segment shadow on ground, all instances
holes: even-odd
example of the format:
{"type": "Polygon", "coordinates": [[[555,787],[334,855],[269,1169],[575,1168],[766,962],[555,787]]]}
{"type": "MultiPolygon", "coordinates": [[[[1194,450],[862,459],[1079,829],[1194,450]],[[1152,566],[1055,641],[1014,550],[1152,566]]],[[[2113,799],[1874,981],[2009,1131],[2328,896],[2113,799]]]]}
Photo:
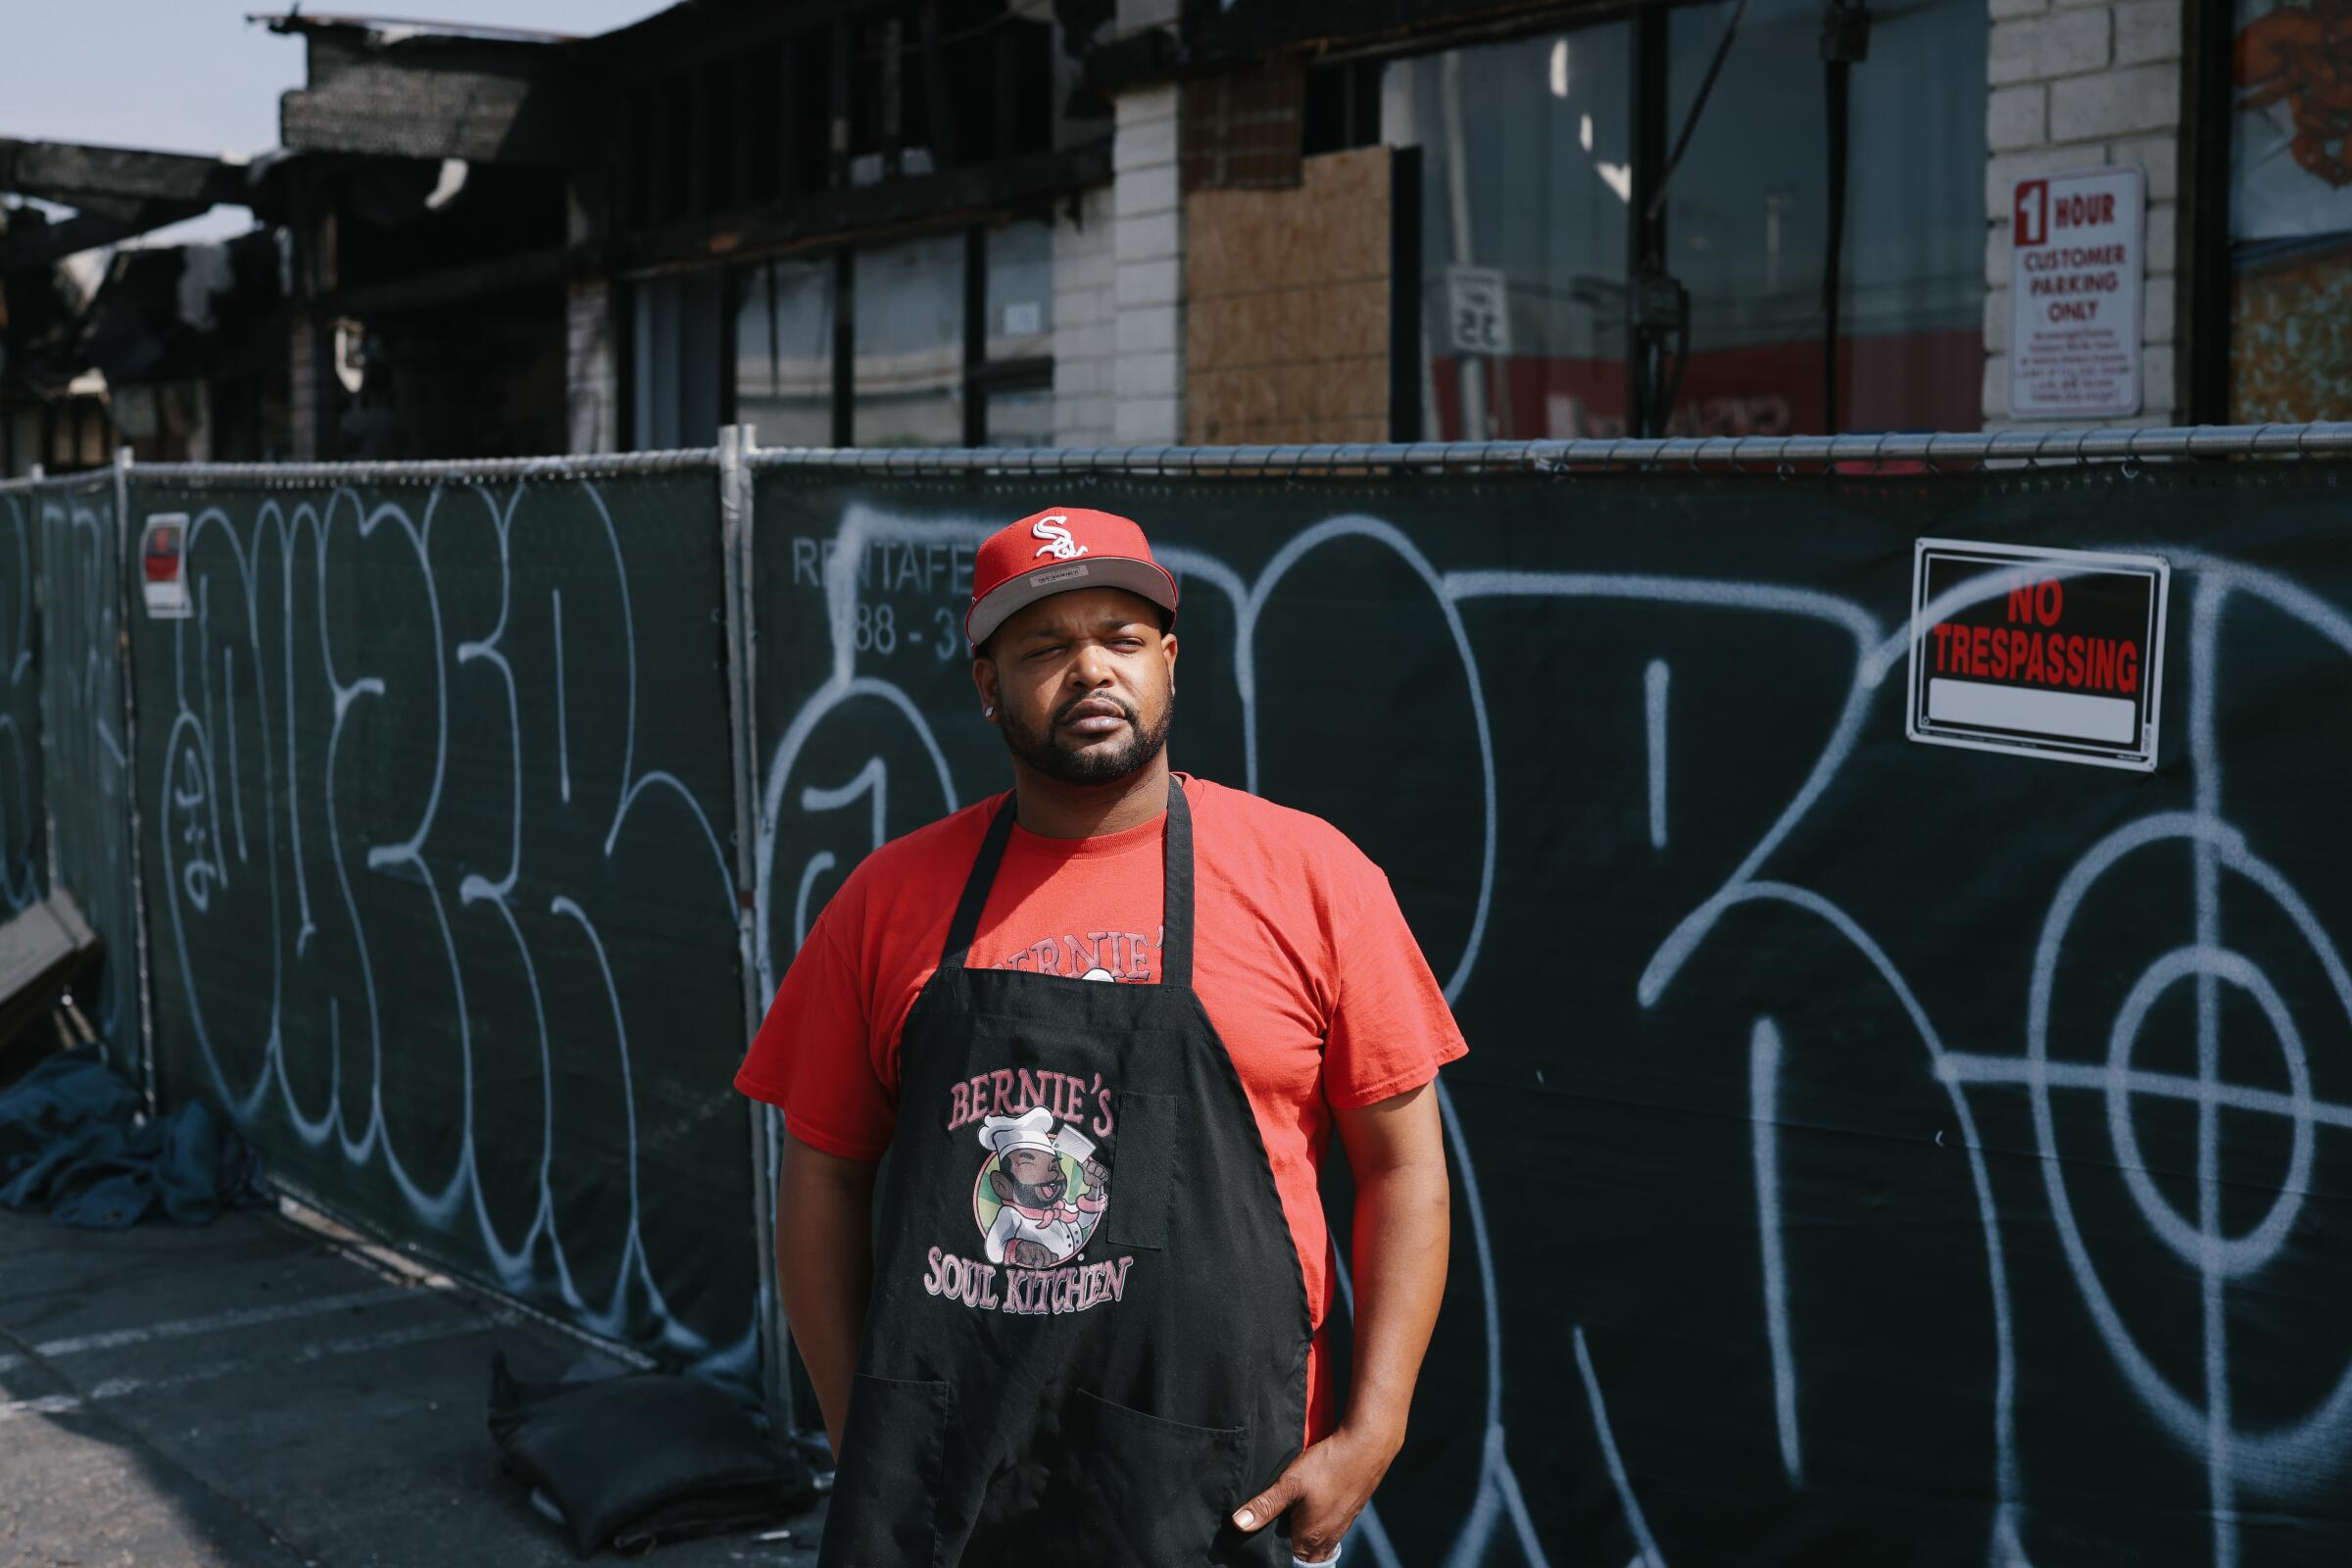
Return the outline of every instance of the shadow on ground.
{"type": "MultiPolygon", "coordinates": [[[[438,1280],[380,1268],[336,1239],[264,1211],[231,1213],[203,1230],[67,1231],[34,1216],[0,1212],[0,1564],[3,1568],[418,1568],[451,1564],[558,1565],[574,1559],[500,1466],[483,1422],[491,1348],[503,1348],[518,1375],[541,1379],[620,1372],[620,1365],[567,1338],[438,1280]]],[[[813,1550],[742,1537],[665,1546],[645,1560],[662,1568],[740,1563],[804,1568],[813,1550]]]]}

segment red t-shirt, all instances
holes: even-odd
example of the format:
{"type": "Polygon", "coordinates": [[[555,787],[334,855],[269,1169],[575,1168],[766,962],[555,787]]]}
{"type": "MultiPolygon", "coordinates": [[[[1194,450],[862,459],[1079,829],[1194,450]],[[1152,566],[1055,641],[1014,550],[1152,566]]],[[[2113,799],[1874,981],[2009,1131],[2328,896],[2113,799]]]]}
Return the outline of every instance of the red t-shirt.
{"type": "MultiPolygon", "coordinates": [[[[1195,825],[1195,987],[1233,1062],[1258,1123],[1301,1268],[1318,1343],[1308,1357],[1308,1442],[1331,1431],[1337,1412],[1319,1339],[1336,1288],[1316,1175],[1331,1133],[1331,1108],[1357,1108],[1424,1085],[1467,1049],[1382,871],[1324,820],[1180,773],[1195,825]]],[[[914,1001],[936,968],[952,914],[1002,797],[998,795],[881,847],[855,868],[809,930],[734,1082],[741,1092],[783,1108],[790,1135],[837,1157],[878,1160],[896,1129],[900,1031],[914,1001]]],[[[1075,841],[1041,837],[1015,824],[966,962],[1071,975],[1102,969],[1120,982],[1156,983],[1162,903],[1162,819],[1128,830],[1075,841]]]]}

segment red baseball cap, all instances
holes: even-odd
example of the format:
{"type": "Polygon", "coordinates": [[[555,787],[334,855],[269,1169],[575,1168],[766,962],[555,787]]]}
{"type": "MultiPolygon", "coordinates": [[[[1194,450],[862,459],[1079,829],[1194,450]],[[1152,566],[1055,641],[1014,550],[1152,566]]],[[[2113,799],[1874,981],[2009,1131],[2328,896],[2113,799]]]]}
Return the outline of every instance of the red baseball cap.
{"type": "Polygon", "coordinates": [[[965,621],[966,638],[975,648],[1018,610],[1052,594],[1085,588],[1111,587],[1137,594],[1175,615],[1178,596],[1174,577],[1153,560],[1148,540],[1139,526],[1129,518],[1087,509],[1056,507],[1025,517],[997,532],[982,544],[975,559],[973,594],[965,621]]]}

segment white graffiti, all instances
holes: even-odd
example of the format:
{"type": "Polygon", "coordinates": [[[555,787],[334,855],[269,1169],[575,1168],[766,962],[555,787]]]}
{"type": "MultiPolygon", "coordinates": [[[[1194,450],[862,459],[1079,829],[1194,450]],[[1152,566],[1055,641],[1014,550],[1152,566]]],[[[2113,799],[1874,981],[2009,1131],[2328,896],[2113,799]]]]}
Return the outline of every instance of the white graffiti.
{"type": "Polygon", "coordinates": [[[10,912],[23,910],[41,897],[43,875],[34,856],[42,819],[33,795],[40,776],[38,714],[40,702],[32,597],[32,527],[22,501],[14,494],[0,496],[0,525],[8,536],[0,551],[13,558],[18,589],[13,596],[0,595],[0,742],[4,742],[8,758],[0,769],[0,901],[10,912]]]}
{"type": "MultiPolygon", "coordinates": [[[[2318,1128],[2352,1127],[2352,1108],[2316,1099],[2302,1035],[2277,987],[2250,958],[2224,944],[2216,886],[2225,872],[2259,888],[2301,932],[2352,1019],[2352,977],[2310,905],[2224,820],[2214,714],[2221,608],[2234,595],[2285,613],[2352,655],[2352,619],[2281,577],[2166,546],[2179,581],[2193,580],[2188,731],[2198,808],[2130,823],[2085,853],[2058,890],[2034,954],[2023,1055],[1951,1051],[1886,947],[1820,891],[1766,876],[1767,865],[1813,812],[1882,707],[1898,703],[1910,635],[1847,597],[1788,585],[1650,574],[1437,570],[1403,531],[1378,516],[1325,517],[1286,540],[1253,579],[1190,545],[1160,552],[1189,593],[1215,592],[1231,605],[1237,628],[1231,652],[1248,788],[1258,787],[1257,629],[1270,594],[1306,555],[1340,539],[1384,547],[1429,589],[1462,671],[1479,754],[1483,825],[1469,930],[1444,987],[1455,999],[1476,970],[1494,890],[1496,823],[1495,754],[1478,662],[1460,608],[1490,599],[1642,601],[1684,611],[1799,617],[1842,632],[1852,647],[1845,690],[1810,768],[1723,882],[1671,927],[1634,983],[1641,1006],[1659,1005],[1732,909],[1770,904],[1823,924],[1862,958],[1908,1019],[1952,1113],[1981,1226],[1993,1351],[1991,1430],[1984,1434],[1995,1493],[1986,1560],[1997,1568],[2025,1568],[2025,1498],[2017,1431],[2017,1346],[2004,1236],[1970,1094],[2024,1089],[2030,1097],[2058,1238],[2102,1340],[2143,1402],[2207,1470],[2216,1568],[2236,1563],[2240,1483],[2287,1496],[2352,1455],[2352,1369],[2299,1421],[2249,1431],[2230,1415],[2227,1290],[2277,1254],[2296,1220],[2318,1128]],[[2141,1348],[2108,1296],[2073,1217],[2050,1102],[2055,1090],[2105,1095],[2115,1154],[2153,1232],[2204,1281],[2205,1382],[2200,1396],[2175,1388],[2141,1348]],[[2194,935],[2139,977],[2114,1022],[2105,1064],[2054,1060],[2045,1032],[2071,914],[2104,870],[2134,850],[2184,842],[2194,854],[2197,915],[2194,935]],[[2292,1160],[2268,1216],[2240,1236],[2220,1231],[2217,1112],[2226,1106],[2288,1119],[2292,1160]],[[2176,1211],[2134,1159],[2133,1100],[2144,1096],[2198,1105],[2201,1202],[2194,1218],[2176,1211]],[[2219,987],[2242,991],[2271,1022],[2290,1082],[2285,1091],[2230,1085],[2218,1077],[2219,987]],[[2184,1077],[2133,1066],[2133,1045],[2154,1000],[2183,982],[2198,987],[2198,1074],[2184,1077]]],[[[765,992],[806,932],[820,889],[846,869],[832,849],[778,866],[780,822],[864,807],[858,852],[883,841],[885,800],[915,800],[928,815],[959,804],[944,752],[916,701],[888,674],[863,669],[853,634],[861,606],[858,563],[874,544],[976,543],[997,525],[989,517],[900,514],[864,500],[846,501],[823,582],[832,669],[769,752],[759,814],[758,944],[765,992]],[[851,776],[785,795],[827,716],[860,700],[893,710],[926,765],[913,793],[890,792],[889,761],[860,742],[823,759],[851,776]],[[778,928],[777,900],[788,900],[789,942],[778,928]]],[[[1761,1353],[1770,1360],[1778,1451],[1792,1488],[1804,1485],[1801,1380],[1782,1229],[1778,1097],[1786,1046],[1773,1020],[1757,1019],[1747,1048],[1763,1294],[1761,1353]]],[[[1527,1563],[1549,1564],[1526,1512],[1502,1429],[1504,1359],[1492,1235],[1469,1142],[1442,1083],[1439,1099],[1471,1227],[1483,1311],[1487,1399],[1479,1487],[1446,1560],[1450,1568],[1482,1563],[1506,1530],[1527,1563]]],[[[1592,1416],[1640,1565],[1664,1568],[1667,1558],[1635,1495],[1581,1325],[1572,1336],[1592,1416]]],[[[1667,663],[1656,660],[1643,672],[1649,841],[1663,853],[1668,836],[1667,663]]],[[[1375,1512],[1358,1536],[1384,1566],[1397,1560],[1375,1512]]],[[[1945,612],[2000,591],[1990,583],[1947,597],[1945,612]]]]}
{"type": "MultiPolygon", "coordinates": [[[[633,947],[658,939],[733,957],[735,877],[709,811],[684,780],[639,757],[637,625],[620,532],[597,485],[583,481],[561,509],[544,505],[553,485],[434,487],[418,509],[340,488],[317,501],[258,500],[197,509],[186,539],[196,614],[173,625],[155,818],[162,940],[175,956],[189,1043],[211,1089],[246,1126],[273,1112],[314,1154],[383,1172],[419,1226],[484,1260],[493,1282],[606,1337],[645,1342],[646,1328],[684,1365],[747,1379],[760,1357],[756,1320],[730,1339],[693,1328],[673,1309],[650,1252],[640,1198],[639,1039],[666,1008],[664,997],[623,999],[607,925],[623,916],[633,947]],[[680,902],[708,912],[708,930],[651,933],[613,888],[623,842],[675,863],[680,902]],[[566,634],[560,589],[548,589],[553,638],[512,636],[517,579],[539,584],[556,572],[597,614],[566,634]],[[479,1096],[536,1098],[538,1147],[528,1162],[483,1140],[479,1096]],[[594,1084],[620,1124],[609,1147],[563,1125],[557,1084],[594,1084]],[[585,659],[617,745],[584,748],[568,713],[585,659]],[[551,1037],[549,1001],[600,998],[610,1034],[551,1037]],[[566,1225],[625,1208],[625,1242],[584,1258],[566,1225]],[[437,1074],[452,1101],[416,1125],[397,1121],[437,1074]],[[406,1094],[387,1100],[387,1073],[404,1075],[406,1094]],[[483,855],[485,822],[504,839],[483,855]]],[[[755,1319],[750,1298],[722,1308],[755,1319]]]]}
{"type": "MultiPolygon", "coordinates": [[[[31,735],[10,725],[12,760],[44,780],[49,864],[56,885],[69,891],[102,943],[98,971],[74,992],[99,1036],[126,1070],[137,1060],[136,928],[128,829],[129,765],[121,732],[125,701],[118,658],[117,540],[111,480],[57,480],[0,499],[0,516],[33,529],[17,528],[19,637],[8,659],[12,693],[37,684],[39,719],[31,735]],[[36,616],[31,584],[36,569],[43,585],[36,616]],[[39,622],[37,662],[31,640],[34,619],[39,622]]],[[[9,878],[9,898],[38,896],[34,878],[22,872],[9,878]]]]}

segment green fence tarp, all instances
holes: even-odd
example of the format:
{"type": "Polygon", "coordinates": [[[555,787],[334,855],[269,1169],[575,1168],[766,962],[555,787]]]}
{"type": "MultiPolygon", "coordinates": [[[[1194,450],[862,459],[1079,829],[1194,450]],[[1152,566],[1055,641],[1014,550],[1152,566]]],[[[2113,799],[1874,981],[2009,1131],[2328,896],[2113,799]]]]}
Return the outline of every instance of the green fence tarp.
{"type": "Polygon", "coordinates": [[[137,901],[130,835],[133,766],[126,721],[122,612],[123,586],[116,491],[111,474],[73,481],[41,506],[45,715],[54,858],[58,880],[73,892],[104,947],[91,984],[96,1005],[85,1007],[98,1033],[126,1067],[142,1054],[137,901]]]}
{"type": "Polygon", "coordinates": [[[167,1102],[200,1095],[226,1102],[288,1183],[399,1243],[584,1327],[748,1385],[759,1363],[749,1116],[726,1086],[743,1041],[721,555],[715,472],[539,481],[289,489],[132,479],[133,522],[184,516],[189,615],[173,620],[134,612],[138,742],[159,1081],[167,1102]]]}
{"type": "Polygon", "coordinates": [[[44,787],[40,629],[35,608],[41,488],[14,486],[0,490],[0,908],[13,915],[40,900],[48,891],[44,787]]]}
{"type": "Polygon", "coordinates": [[[755,503],[760,977],[770,986],[830,891],[873,845],[1007,784],[1000,743],[978,715],[959,631],[973,546],[1002,522],[1061,502],[1137,516],[1184,585],[1176,765],[1330,817],[1385,867],[1473,1047],[1443,1079],[1457,1193],[1452,1273],[1407,1446],[1349,1554],[1388,1564],[2311,1562],[2352,1558],[2352,993],[2341,949],[2352,928],[2352,571],[2345,469],[2317,464],[1872,479],[1675,474],[1373,483],[877,476],[762,469],[755,503]],[[1925,536],[2160,552],[2173,565],[2159,766],[2149,774],[1912,743],[1903,716],[1914,539],[1925,536]]]}

